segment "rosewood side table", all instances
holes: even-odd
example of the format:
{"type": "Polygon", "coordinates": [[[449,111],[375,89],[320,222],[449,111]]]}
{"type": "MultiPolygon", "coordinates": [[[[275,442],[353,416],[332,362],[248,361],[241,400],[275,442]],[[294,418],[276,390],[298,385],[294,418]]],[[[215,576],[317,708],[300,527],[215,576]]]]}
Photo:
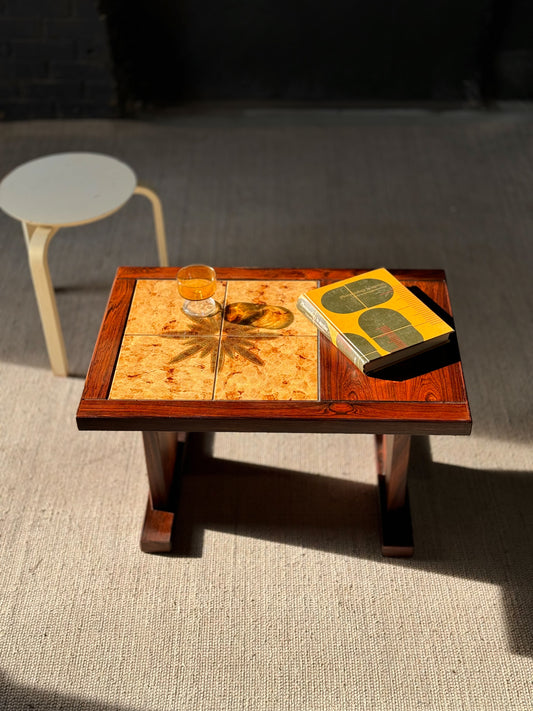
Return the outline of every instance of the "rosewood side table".
{"type": "MultiPolygon", "coordinates": [[[[254,431],[273,432],[362,433],[375,434],[381,513],[383,555],[408,557],[414,552],[407,488],[410,436],[435,434],[466,435],[471,431],[471,415],[456,341],[370,376],[362,374],[295,309],[298,295],[311,288],[359,274],[366,270],[328,269],[263,269],[235,268],[217,269],[217,316],[192,320],[181,311],[182,301],[177,291],[176,268],[118,268],[76,416],[79,430],[135,430],[143,433],[149,486],[149,497],[140,546],[144,552],[170,552],[174,514],[171,502],[172,479],[179,476],[188,432],[254,431]]],[[[444,271],[437,270],[392,270],[396,276],[445,318],[452,319],[452,314],[444,271]]]]}

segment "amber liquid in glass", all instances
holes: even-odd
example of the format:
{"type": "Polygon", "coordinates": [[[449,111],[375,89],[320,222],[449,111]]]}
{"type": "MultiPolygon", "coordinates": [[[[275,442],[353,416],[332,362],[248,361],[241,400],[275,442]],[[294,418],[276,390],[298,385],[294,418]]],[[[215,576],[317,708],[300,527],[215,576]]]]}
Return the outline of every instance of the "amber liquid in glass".
{"type": "Polygon", "coordinates": [[[182,297],[186,299],[195,301],[207,299],[215,293],[216,282],[211,280],[199,278],[181,280],[179,286],[182,297]]]}

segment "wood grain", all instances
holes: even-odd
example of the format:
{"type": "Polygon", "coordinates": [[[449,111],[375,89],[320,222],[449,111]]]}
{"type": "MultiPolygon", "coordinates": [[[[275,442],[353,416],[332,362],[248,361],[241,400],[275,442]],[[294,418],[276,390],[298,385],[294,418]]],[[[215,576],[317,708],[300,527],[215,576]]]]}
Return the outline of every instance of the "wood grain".
{"type": "Polygon", "coordinates": [[[143,552],[152,553],[166,553],[172,551],[172,539],[176,502],[176,485],[183,471],[187,440],[187,435],[183,432],[171,432],[143,431],[143,438],[149,486],[149,494],[141,536],[140,547],[143,552]]]}
{"type": "MultiPolygon", "coordinates": [[[[137,279],[174,279],[178,268],[120,267],[117,273],[96,346],[77,415],[79,429],[142,430],[309,432],[342,432],[402,434],[469,434],[471,430],[470,410],[456,341],[404,364],[369,376],[363,375],[334,347],[320,335],[320,394],[318,401],[203,401],[107,400],[108,393],[137,279]]],[[[336,281],[367,270],[216,268],[219,279],[314,280],[323,283],[336,281]]],[[[449,319],[453,318],[443,270],[392,270],[408,287],[417,289],[449,319]]]]}
{"type": "Polygon", "coordinates": [[[381,548],[383,556],[392,557],[412,557],[414,550],[414,544],[407,484],[410,442],[410,435],[386,435],[376,437],[376,453],[378,477],[378,484],[381,524],[381,548]]]}
{"type": "Polygon", "coordinates": [[[177,434],[173,432],[143,431],[143,440],[150,492],[151,502],[154,509],[166,510],[169,504],[170,494],[174,468],[178,446],[177,434]]]}
{"type": "Polygon", "coordinates": [[[87,375],[82,399],[93,399],[102,400],[107,398],[120,348],[127,318],[136,283],[134,279],[125,279],[116,277],[114,281],[87,375]]]}
{"type": "Polygon", "coordinates": [[[215,431],[236,432],[240,431],[293,432],[445,434],[470,434],[471,420],[467,405],[460,403],[427,403],[326,401],[318,402],[282,402],[166,401],[112,401],[86,400],[79,405],[77,422],[80,430],[182,430],[198,432],[215,431]]]}

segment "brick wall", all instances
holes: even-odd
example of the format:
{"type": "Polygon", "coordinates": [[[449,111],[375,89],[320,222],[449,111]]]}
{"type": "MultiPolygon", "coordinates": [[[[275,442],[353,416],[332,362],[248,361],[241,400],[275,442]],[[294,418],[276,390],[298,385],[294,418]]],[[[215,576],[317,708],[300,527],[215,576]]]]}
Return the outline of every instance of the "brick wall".
{"type": "Polygon", "coordinates": [[[100,13],[98,0],[0,0],[0,120],[66,117],[109,117],[118,115],[117,89],[114,77],[105,17],[100,13]]]}

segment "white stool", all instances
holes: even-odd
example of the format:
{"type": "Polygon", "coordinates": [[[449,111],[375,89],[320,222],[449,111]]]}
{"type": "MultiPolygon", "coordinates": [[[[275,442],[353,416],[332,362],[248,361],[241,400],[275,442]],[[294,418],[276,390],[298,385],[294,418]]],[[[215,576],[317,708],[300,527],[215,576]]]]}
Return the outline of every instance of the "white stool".
{"type": "Polygon", "coordinates": [[[136,175],[130,167],[115,158],[93,153],[65,153],[42,157],[19,166],[5,177],[0,184],[0,206],[7,214],[21,221],[28,253],[31,274],[52,370],[57,375],[67,376],[68,368],[65,347],[49,270],[47,254],[50,241],[59,228],[90,223],[108,216],[123,206],[133,194],[145,195],[152,203],[159,262],[161,266],[168,266],[168,260],[162,208],[158,196],[150,189],[137,183],[136,175]]]}

